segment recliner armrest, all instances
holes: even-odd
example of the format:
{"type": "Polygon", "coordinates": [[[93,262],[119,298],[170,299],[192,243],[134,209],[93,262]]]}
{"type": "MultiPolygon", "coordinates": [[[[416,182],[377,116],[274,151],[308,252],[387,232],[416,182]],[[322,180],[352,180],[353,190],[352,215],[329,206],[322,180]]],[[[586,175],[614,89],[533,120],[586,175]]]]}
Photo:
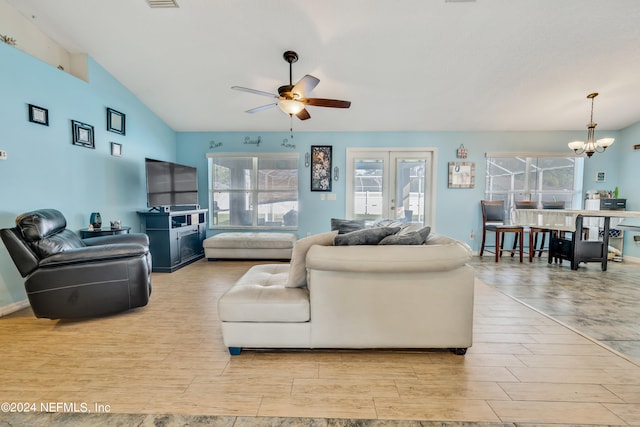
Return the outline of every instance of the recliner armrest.
{"type": "Polygon", "coordinates": [[[115,244],[92,246],[71,249],[55,254],[40,261],[39,267],[54,267],[73,264],[84,263],[97,263],[108,260],[118,259],[143,256],[148,253],[148,248],[142,245],[133,243],[126,243],[122,244],[115,244]]]}
{"type": "Polygon", "coordinates": [[[149,240],[147,235],[143,233],[133,233],[129,234],[125,234],[111,235],[87,238],[81,240],[88,246],[93,246],[111,244],[117,244],[132,243],[139,244],[145,246],[149,246],[149,240]]]}

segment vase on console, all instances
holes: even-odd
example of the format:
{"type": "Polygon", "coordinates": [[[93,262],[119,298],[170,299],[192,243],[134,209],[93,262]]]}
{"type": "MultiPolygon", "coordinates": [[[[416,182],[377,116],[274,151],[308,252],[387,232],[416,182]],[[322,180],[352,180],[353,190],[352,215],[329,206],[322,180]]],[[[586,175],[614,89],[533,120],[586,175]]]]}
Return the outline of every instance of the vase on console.
{"type": "Polygon", "coordinates": [[[100,229],[102,224],[102,221],[101,216],[99,212],[92,212],[90,216],[90,223],[94,230],[95,229],[100,229]]]}

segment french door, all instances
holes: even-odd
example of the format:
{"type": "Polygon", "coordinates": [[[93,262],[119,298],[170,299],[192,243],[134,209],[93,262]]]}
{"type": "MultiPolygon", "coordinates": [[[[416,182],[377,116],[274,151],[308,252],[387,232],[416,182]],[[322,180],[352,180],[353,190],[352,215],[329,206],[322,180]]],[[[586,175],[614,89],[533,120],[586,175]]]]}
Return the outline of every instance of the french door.
{"type": "Polygon", "coordinates": [[[347,176],[349,180],[347,184],[346,217],[352,219],[376,220],[386,218],[425,225],[430,225],[434,222],[435,174],[435,151],[421,149],[347,149],[347,176]]]}

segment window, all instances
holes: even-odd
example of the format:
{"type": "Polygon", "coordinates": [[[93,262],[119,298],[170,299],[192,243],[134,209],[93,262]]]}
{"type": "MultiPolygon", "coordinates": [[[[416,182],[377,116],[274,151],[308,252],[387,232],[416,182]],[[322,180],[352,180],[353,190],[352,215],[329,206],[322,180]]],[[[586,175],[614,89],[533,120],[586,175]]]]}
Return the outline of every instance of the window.
{"type": "Polygon", "coordinates": [[[207,154],[210,183],[209,193],[210,227],[228,228],[252,227],[278,228],[282,227],[296,228],[298,224],[298,153],[270,153],[268,154],[207,154]]]}
{"type": "Polygon", "coordinates": [[[485,181],[485,198],[489,200],[504,200],[506,212],[511,212],[515,207],[515,201],[529,200],[538,202],[541,208],[551,202],[562,205],[567,209],[579,209],[581,204],[583,165],[584,158],[578,157],[573,157],[533,154],[512,154],[508,153],[494,154],[487,153],[487,159],[485,181]]]}

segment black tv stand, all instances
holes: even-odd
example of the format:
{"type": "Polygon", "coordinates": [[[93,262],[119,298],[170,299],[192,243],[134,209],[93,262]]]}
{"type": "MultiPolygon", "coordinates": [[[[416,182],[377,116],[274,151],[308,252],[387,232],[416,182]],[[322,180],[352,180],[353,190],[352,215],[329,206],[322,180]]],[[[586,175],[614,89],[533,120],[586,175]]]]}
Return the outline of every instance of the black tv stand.
{"type": "Polygon", "coordinates": [[[141,221],[141,231],[149,236],[153,272],[172,272],[204,257],[203,241],[206,237],[206,220],[207,209],[186,209],[175,211],[166,211],[160,207],[144,211],[137,211],[141,221]]]}

